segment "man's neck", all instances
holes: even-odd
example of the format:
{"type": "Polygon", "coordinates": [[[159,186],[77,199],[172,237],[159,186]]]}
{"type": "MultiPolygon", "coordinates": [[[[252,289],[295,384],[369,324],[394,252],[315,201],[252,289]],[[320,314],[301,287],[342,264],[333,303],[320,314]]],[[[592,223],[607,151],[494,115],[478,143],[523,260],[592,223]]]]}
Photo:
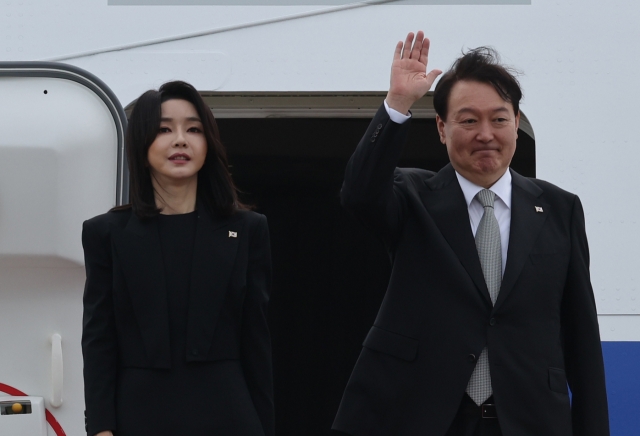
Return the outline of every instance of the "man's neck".
{"type": "Polygon", "coordinates": [[[455,171],[462,177],[471,183],[472,183],[485,189],[489,189],[509,171],[508,166],[505,171],[499,174],[477,175],[479,174],[469,174],[466,172],[460,171],[454,167],[455,171]]]}

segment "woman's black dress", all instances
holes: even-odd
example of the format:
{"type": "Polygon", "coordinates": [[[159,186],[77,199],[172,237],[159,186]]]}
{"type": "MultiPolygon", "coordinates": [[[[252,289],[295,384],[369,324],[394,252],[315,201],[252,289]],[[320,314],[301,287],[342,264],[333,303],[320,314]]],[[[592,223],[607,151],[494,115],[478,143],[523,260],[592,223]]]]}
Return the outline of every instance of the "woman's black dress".
{"type": "Polygon", "coordinates": [[[171,357],[171,369],[165,370],[142,368],[123,368],[118,374],[117,396],[116,400],[118,427],[117,436],[177,436],[181,435],[198,436],[232,435],[243,436],[263,436],[264,432],[248,391],[240,360],[226,360],[211,362],[185,362],[189,292],[194,242],[196,232],[197,212],[178,215],[159,215],[158,219],[166,285],[168,297],[171,357]]]}

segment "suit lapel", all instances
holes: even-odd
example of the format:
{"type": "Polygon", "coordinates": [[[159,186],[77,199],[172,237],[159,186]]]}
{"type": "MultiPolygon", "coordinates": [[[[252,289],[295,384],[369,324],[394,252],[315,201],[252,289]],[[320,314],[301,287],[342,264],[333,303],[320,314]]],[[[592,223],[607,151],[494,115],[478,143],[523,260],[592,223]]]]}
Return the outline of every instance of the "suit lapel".
{"type": "Polygon", "coordinates": [[[187,352],[191,360],[204,360],[210,347],[221,309],[229,287],[229,283],[236,259],[236,255],[239,242],[244,236],[242,232],[242,221],[238,220],[236,215],[228,219],[214,220],[201,204],[198,216],[192,266],[188,315],[187,336],[187,352]]]}
{"type": "Polygon", "coordinates": [[[424,182],[431,189],[423,191],[422,198],[426,208],[446,240],[473,281],[487,303],[491,304],[490,296],[485,282],[472,231],[469,220],[468,208],[462,191],[457,180],[453,167],[449,163],[433,177],[424,182]]]}
{"type": "Polygon", "coordinates": [[[542,197],[543,190],[528,179],[511,170],[512,176],[512,190],[511,221],[507,261],[500,292],[494,308],[498,308],[512,290],[529,255],[550,210],[549,206],[542,197]],[[537,208],[542,208],[542,212],[537,212],[537,208]]]}
{"type": "Polygon", "coordinates": [[[114,245],[120,261],[119,263],[124,275],[127,288],[149,361],[162,367],[170,367],[169,331],[167,297],[164,269],[157,219],[140,221],[133,212],[125,228],[114,235],[114,245]]]}

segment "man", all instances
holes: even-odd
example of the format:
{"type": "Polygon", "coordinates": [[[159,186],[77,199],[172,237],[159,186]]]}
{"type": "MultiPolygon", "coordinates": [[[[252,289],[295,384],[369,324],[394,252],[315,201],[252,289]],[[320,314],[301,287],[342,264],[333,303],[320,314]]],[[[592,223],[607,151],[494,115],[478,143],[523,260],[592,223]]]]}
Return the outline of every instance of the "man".
{"type": "Polygon", "coordinates": [[[578,197],[544,181],[525,178],[508,168],[516,148],[521,91],[517,80],[497,60],[493,51],[484,48],[473,50],[458,59],[436,86],[434,98],[440,140],[446,145],[451,163],[437,173],[424,170],[395,168],[411,123],[409,108],[429,90],[440,71],[426,72],[429,40],[419,31],[414,44],[412,32],[395,49],[389,93],[349,162],[341,195],[344,206],[360,221],[382,238],[390,250],[393,266],[387,293],[347,386],[333,428],[352,436],[469,436],[473,435],[538,436],[609,436],[604,370],[595,303],[589,276],[589,258],[582,207],[578,197]]]}

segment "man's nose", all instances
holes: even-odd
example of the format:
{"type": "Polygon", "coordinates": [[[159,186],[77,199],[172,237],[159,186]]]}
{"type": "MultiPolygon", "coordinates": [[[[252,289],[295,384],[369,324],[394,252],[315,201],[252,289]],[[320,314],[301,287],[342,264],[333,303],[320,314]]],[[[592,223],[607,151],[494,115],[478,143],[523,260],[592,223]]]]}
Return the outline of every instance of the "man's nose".
{"type": "Polygon", "coordinates": [[[489,121],[478,122],[477,140],[481,142],[488,142],[493,140],[493,127],[489,121]]]}

